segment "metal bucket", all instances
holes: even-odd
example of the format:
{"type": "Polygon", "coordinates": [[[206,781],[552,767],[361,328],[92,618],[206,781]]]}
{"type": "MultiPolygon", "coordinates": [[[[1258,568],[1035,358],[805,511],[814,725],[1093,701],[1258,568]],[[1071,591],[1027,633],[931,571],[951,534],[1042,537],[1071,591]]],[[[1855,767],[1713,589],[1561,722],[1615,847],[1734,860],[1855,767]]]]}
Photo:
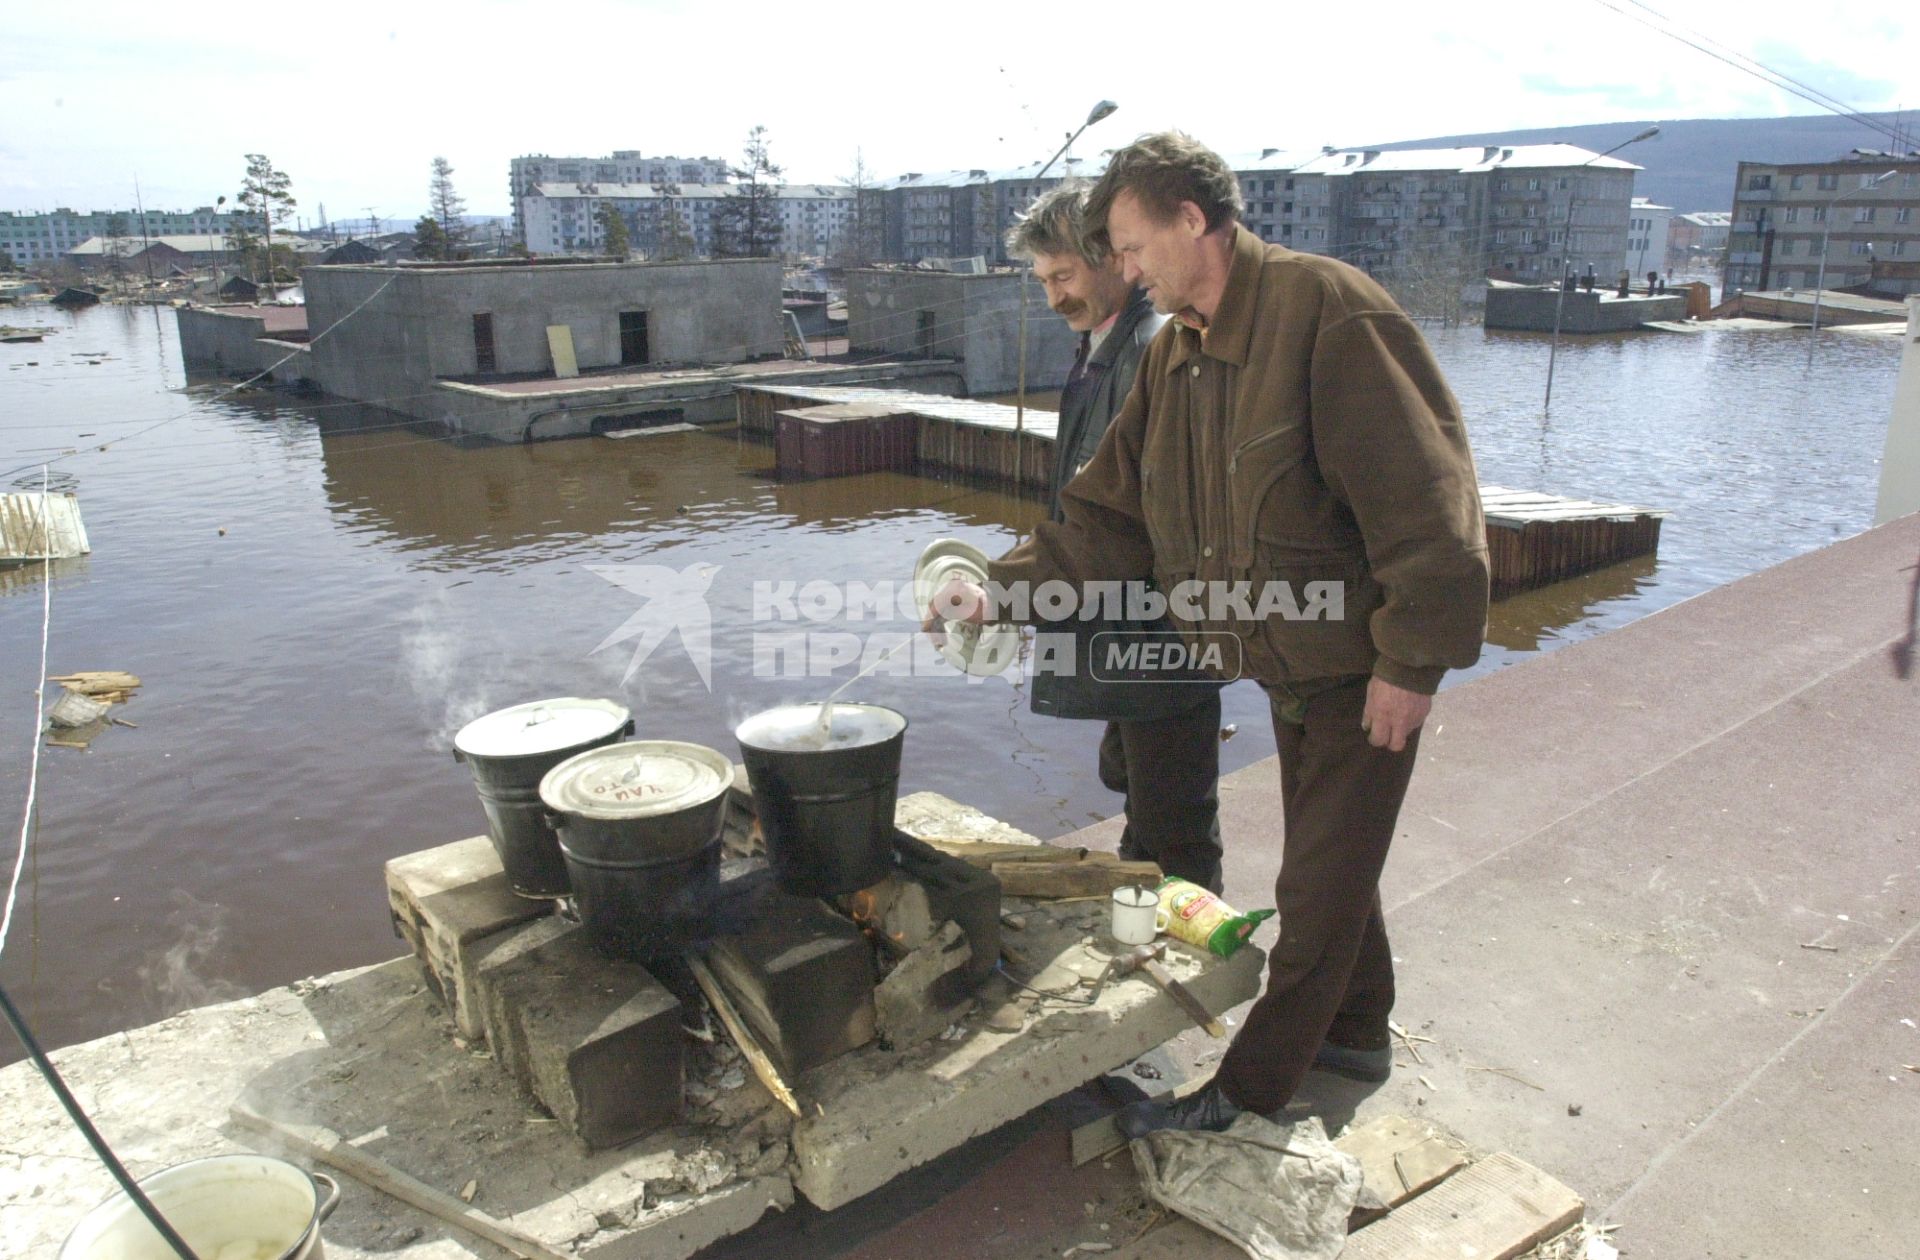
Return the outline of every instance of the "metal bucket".
{"type": "Polygon", "coordinates": [[[580,752],[614,742],[634,729],[628,710],[612,701],[563,697],[504,708],[465,725],[455,738],[455,759],[469,763],[488,822],[488,832],[514,892],[528,898],[561,898],[569,893],[568,876],[557,839],[539,795],[539,784],[549,770],[580,752]]]}
{"type": "Polygon", "coordinates": [[[538,789],[556,830],[580,920],[596,947],[610,956],[642,960],[671,956],[701,936],[718,880],[722,835],[733,774],[732,764],[716,750],[680,741],[632,741],[589,750],[558,765],[545,776],[538,789]]]}
{"type": "MultiPolygon", "coordinates": [[[[200,1260],[324,1260],[319,1226],[338,1205],[339,1185],[323,1174],[311,1174],[286,1161],[252,1154],[232,1154],[177,1164],[141,1180],[138,1184],[162,1216],[200,1260]]],[[[66,1239],[57,1260],[177,1260],[176,1254],[124,1192],[117,1192],[86,1215],[66,1239]]]]}
{"type": "Polygon", "coordinates": [[[797,894],[823,896],[853,892],[874,885],[892,870],[894,815],[907,719],[896,711],[876,705],[835,702],[831,738],[821,743],[814,735],[821,706],[816,703],[772,709],[750,717],[736,729],[772,869],[784,890],[797,894]]]}

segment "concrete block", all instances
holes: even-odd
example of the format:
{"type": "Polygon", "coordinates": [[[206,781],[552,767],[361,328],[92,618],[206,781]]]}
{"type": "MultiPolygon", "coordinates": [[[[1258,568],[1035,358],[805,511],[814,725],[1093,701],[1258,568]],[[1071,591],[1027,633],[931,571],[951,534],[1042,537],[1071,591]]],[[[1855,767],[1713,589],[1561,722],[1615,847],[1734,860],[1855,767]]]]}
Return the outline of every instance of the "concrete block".
{"type": "Polygon", "coordinates": [[[531,1093],[531,1070],[528,1047],[517,1011],[519,993],[514,979],[521,974],[521,961],[527,954],[579,929],[579,925],[553,915],[497,935],[475,954],[473,1000],[487,1043],[493,1052],[495,1063],[531,1093]]]}
{"type": "Polygon", "coordinates": [[[766,873],[757,879],[748,925],[713,942],[706,960],[748,1024],[788,1080],[873,1039],[875,1031],[875,969],[872,948],[854,924],[816,899],[782,893],[766,873]]]}
{"type": "Polygon", "coordinates": [[[927,944],[900,960],[875,991],[876,1020],[882,1041],[893,1050],[905,1051],[945,1031],[962,1011],[967,998],[953,999],[949,978],[966,970],[972,952],[960,926],[948,920],[927,944]]]}
{"type": "Polygon", "coordinates": [[[485,1031],[475,992],[476,960],[490,939],[507,929],[551,914],[552,903],[517,897],[511,889],[495,848],[487,836],[479,836],[392,859],[384,867],[391,916],[397,933],[409,943],[430,982],[446,1003],[460,1036],[478,1040],[485,1031]]]}
{"type": "Polygon", "coordinates": [[[523,1086],[591,1149],[615,1145],[671,1122],[680,1112],[683,1083],[684,1041],[678,1000],[638,964],[606,959],[592,948],[583,930],[569,923],[558,933],[541,923],[525,929],[481,964],[481,985],[491,1029],[497,1031],[496,1056],[523,1086]]]}
{"type": "MultiPolygon", "coordinates": [[[[823,1209],[835,1209],[919,1165],[1151,1050],[1192,1027],[1189,1018],[1155,985],[1143,976],[1109,982],[1092,1006],[1067,1007],[1041,1002],[1022,1031],[994,1031],[981,1020],[967,1020],[965,1036],[955,1041],[936,1041],[906,1055],[865,1050],[824,1065],[808,1078],[808,1096],[820,1108],[797,1121],[792,1134],[795,1186],[806,1199],[823,1209]]],[[[1020,904],[1023,951],[1050,962],[1063,976],[1091,978],[1104,968],[1106,955],[1088,943],[1077,905],[1020,904]]],[[[1258,994],[1265,952],[1249,945],[1225,961],[1170,943],[1167,966],[1211,1012],[1222,1013],[1258,994]]]]}

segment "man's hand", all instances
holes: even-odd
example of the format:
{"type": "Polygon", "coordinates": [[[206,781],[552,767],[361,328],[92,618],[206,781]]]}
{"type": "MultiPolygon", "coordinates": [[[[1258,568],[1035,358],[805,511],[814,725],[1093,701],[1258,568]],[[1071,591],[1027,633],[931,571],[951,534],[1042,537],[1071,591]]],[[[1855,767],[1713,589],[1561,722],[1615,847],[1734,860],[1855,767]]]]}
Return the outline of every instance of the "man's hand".
{"type": "Polygon", "coordinates": [[[1376,676],[1369,679],[1365,708],[1361,720],[1361,728],[1368,733],[1370,744],[1397,752],[1404,751],[1408,737],[1420,728],[1431,709],[1432,700],[1430,696],[1400,688],[1376,676]]]}
{"type": "Polygon", "coordinates": [[[967,622],[977,626],[984,625],[987,601],[985,589],[954,575],[932,597],[922,628],[937,646],[944,644],[944,625],[950,621],[967,622]]]}

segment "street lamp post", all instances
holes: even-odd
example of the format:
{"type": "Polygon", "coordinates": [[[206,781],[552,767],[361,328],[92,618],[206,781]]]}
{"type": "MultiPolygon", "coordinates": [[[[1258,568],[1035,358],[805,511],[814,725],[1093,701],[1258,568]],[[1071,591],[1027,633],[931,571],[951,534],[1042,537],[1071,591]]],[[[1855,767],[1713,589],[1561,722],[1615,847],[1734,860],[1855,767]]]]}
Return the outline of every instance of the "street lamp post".
{"type": "MultiPolygon", "coordinates": [[[[1543,409],[1543,416],[1549,411],[1552,384],[1566,291],[1566,272],[1570,250],[1574,202],[1577,196],[1577,175],[1569,181],[1569,200],[1563,236],[1563,247],[1554,279],[1557,291],[1552,337],[1543,409]]],[[[1653,137],[1659,133],[1660,127],[1654,124],[1629,139],[1579,164],[1575,169],[1579,170],[1628,146],[1653,137]]]]}
{"type": "MultiPolygon", "coordinates": [[[[1808,350],[1808,367],[1812,365],[1814,349],[1819,328],[1819,317],[1828,249],[1830,241],[1832,212],[1837,203],[1850,190],[1840,190],[1827,202],[1823,215],[1824,228],[1822,238],[1820,267],[1817,275],[1808,350]]],[[[1898,172],[1890,169],[1862,184],[1857,191],[1870,191],[1898,172]]]]}
{"type": "MultiPolygon", "coordinates": [[[[1023,444],[1027,357],[1027,320],[1029,304],[1029,278],[1023,271],[1020,276],[1020,300],[1018,325],[1016,419],[1014,442],[1014,484],[1016,496],[1023,476],[1023,444]]],[[[1092,108],[1083,124],[1067,136],[1066,141],[1032,178],[1036,185],[1086,129],[1114,113],[1118,107],[1112,100],[1101,100],[1092,108]]]]}

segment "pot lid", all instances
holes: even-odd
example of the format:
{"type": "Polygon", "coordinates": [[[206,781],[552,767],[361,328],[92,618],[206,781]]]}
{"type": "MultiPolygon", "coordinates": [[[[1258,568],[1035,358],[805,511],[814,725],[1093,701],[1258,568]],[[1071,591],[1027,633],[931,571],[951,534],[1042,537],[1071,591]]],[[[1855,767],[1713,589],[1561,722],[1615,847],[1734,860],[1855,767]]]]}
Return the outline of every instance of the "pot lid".
{"type": "Polygon", "coordinates": [[[731,762],[718,752],[704,746],[679,741],[649,740],[624,742],[591,749],[571,757],[548,772],[541,780],[539,794],[547,807],[559,813],[597,819],[647,818],[674,813],[708,803],[731,787],[734,772],[731,762]]]}
{"type": "Polygon", "coordinates": [[[465,725],[454,738],[455,746],[463,755],[481,757],[516,757],[561,751],[603,739],[622,728],[631,717],[628,708],[608,700],[560,697],[517,705],[492,712],[465,725]]]}
{"type": "Polygon", "coordinates": [[[805,752],[834,751],[882,743],[906,729],[908,719],[891,708],[858,702],[834,701],[828,729],[822,730],[820,719],[821,701],[784,706],[753,714],[737,727],[734,734],[743,746],[774,752],[805,752]]]}

